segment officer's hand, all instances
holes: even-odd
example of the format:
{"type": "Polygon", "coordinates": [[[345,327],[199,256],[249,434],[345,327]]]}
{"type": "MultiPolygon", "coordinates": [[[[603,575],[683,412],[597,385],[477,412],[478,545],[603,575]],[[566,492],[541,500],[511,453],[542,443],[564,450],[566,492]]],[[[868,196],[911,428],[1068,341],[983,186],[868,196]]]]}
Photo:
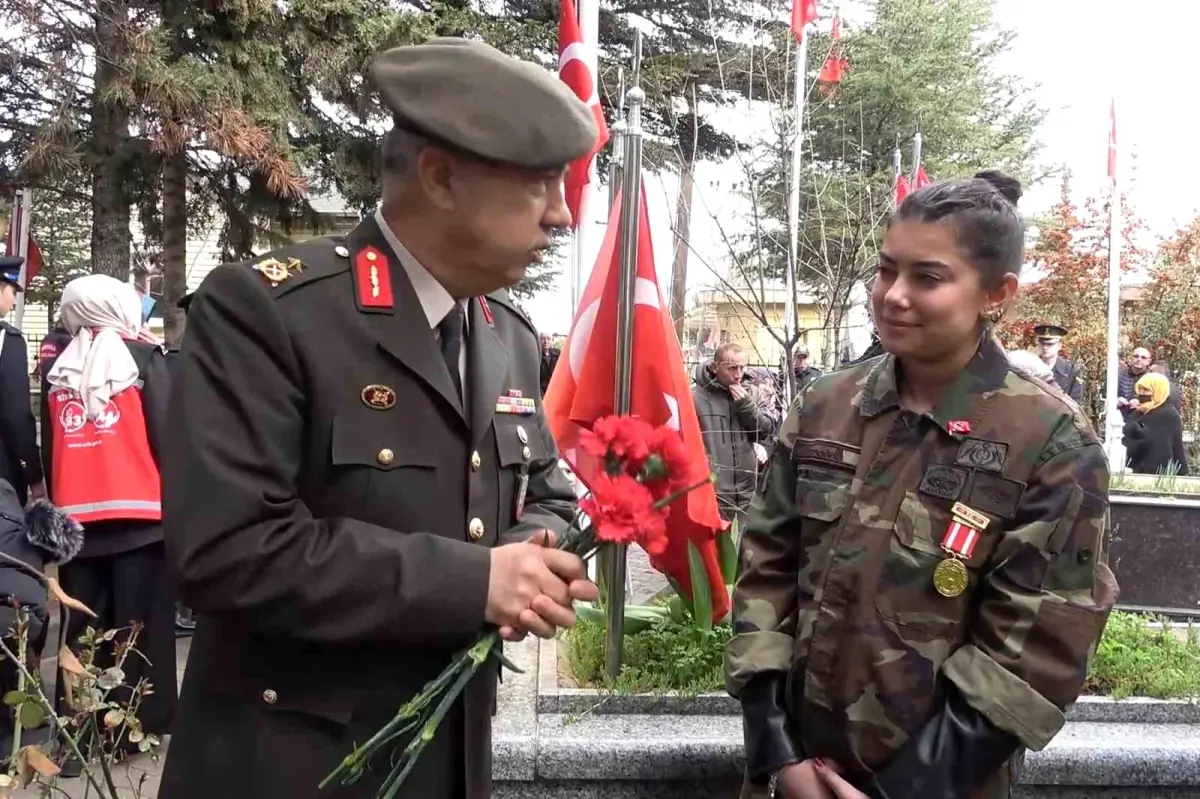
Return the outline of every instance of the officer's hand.
{"type": "Polygon", "coordinates": [[[485,614],[486,621],[499,627],[508,627],[533,633],[544,638],[553,637],[556,627],[573,625],[574,619],[568,579],[564,580],[559,574],[570,570],[564,567],[562,561],[573,556],[530,543],[518,543],[492,548],[488,599],[485,614]]]}

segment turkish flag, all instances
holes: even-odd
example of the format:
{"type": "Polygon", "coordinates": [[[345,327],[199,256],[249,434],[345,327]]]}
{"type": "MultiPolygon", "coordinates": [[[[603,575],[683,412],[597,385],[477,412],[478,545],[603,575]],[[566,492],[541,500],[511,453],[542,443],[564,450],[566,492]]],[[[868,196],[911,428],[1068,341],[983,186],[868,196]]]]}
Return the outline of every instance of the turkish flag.
{"type": "Polygon", "coordinates": [[[896,178],[894,187],[895,197],[895,204],[898,208],[910,192],[908,181],[903,174],[899,174],[896,178]]]}
{"type": "Polygon", "coordinates": [[[572,230],[577,227],[581,214],[581,206],[584,187],[593,181],[595,165],[595,154],[606,145],[610,137],[603,111],[599,101],[596,78],[591,71],[573,0],[562,0],[560,8],[558,38],[559,42],[559,76],[578,97],[588,105],[596,122],[597,139],[592,151],[569,165],[564,184],[565,199],[572,216],[572,230]]]}
{"type": "Polygon", "coordinates": [[[923,165],[919,165],[914,180],[913,190],[918,190],[930,184],[931,182],[924,169],[923,165]]]}
{"type": "Polygon", "coordinates": [[[802,42],[804,38],[804,29],[806,25],[818,19],[818,13],[815,0],[793,0],[791,20],[791,29],[798,42],[802,42]]]}
{"type": "MultiPolygon", "coordinates": [[[[603,464],[585,454],[579,446],[580,433],[598,419],[615,413],[616,352],[620,266],[619,223],[623,199],[619,195],[611,210],[605,238],[557,366],[543,399],[547,422],[561,452],[585,486],[603,469],[603,464]]],[[[637,271],[634,308],[630,414],[656,426],[665,425],[680,432],[691,459],[683,483],[690,485],[704,480],[711,473],[690,391],[690,383],[668,308],[657,282],[644,188],[640,198],[637,271]]],[[[720,515],[714,486],[706,484],[672,504],[667,521],[669,546],[661,556],[652,558],[652,565],[691,593],[687,541],[693,542],[702,558],[712,591],[714,621],[720,621],[729,611],[729,599],[721,572],[715,534],[728,526],[720,515]]]]}
{"type": "Polygon", "coordinates": [[[818,75],[818,81],[823,84],[836,84],[841,82],[843,78],[849,62],[841,55],[839,42],[840,38],[840,16],[834,16],[830,35],[833,42],[830,52],[818,75]]]}
{"type": "MultiPolygon", "coordinates": [[[[15,256],[21,252],[21,245],[19,232],[23,224],[23,214],[27,212],[27,208],[22,204],[17,203],[14,207],[6,239],[6,255],[15,256]]],[[[27,288],[32,280],[44,267],[44,258],[36,241],[30,233],[28,240],[28,246],[24,267],[23,288],[27,288]]]]}

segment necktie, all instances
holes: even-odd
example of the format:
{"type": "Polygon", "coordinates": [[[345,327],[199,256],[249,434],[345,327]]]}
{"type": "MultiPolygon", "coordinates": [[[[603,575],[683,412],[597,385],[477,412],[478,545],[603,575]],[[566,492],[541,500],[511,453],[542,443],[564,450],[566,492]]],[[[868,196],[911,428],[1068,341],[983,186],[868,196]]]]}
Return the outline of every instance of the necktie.
{"type": "Polygon", "coordinates": [[[463,394],[463,390],[459,367],[459,362],[463,339],[463,335],[465,324],[465,313],[461,303],[456,301],[452,309],[437,326],[439,334],[441,352],[459,397],[461,401],[463,394]]]}

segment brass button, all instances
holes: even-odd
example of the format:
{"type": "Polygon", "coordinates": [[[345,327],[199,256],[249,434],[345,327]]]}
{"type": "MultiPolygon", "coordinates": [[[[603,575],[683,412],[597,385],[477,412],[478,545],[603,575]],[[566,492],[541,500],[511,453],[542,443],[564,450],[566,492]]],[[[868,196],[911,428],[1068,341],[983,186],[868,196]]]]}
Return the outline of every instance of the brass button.
{"type": "Polygon", "coordinates": [[[394,452],[388,448],[384,448],[379,451],[377,458],[378,462],[382,465],[388,465],[392,463],[394,459],[394,452]]]}
{"type": "Polygon", "coordinates": [[[483,537],[485,530],[482,520],[477,517],[470,519],[468,530],[470,538],[474,541],[478,541],[483,537]]]}
{"type": "Polygon", "coordinates": [[[349,253],[348,249],[343,246],[339,245],[335,247],[334,253],[339,257],[348,257],[349,253]]]}
{"type": "Polygon", "coordinates": [[[481,457],[478,451],[474,451],[472,454],[470,464],[471,462],[471,469],[477,471],[481,467],[482,461],[481,457]]]}
{"type": "Polygon", "coordinates": [[[525,460],[529,460],[532,454],[530,448],[527,446],[522,449],[522,455],[525,460]]]}
{"type": "Polygon", "coordinates": [[[366,253],[366,259],[371,262],[373,262],[378,259],[376,253],[370,251],[366,253]]]}
{"type": "Polygon", "coordinates": [[[277,693],[272,689],[265,689],[262,695],[264,702],[270,705],[276,704],[278,697],[277,693]]]}
{"type": "Polygon", "coordinates": [[[525,430],[522,426],[517,426],[517,434],[518,438],[522,444],[528,444],[528,436],[525,430]]]}

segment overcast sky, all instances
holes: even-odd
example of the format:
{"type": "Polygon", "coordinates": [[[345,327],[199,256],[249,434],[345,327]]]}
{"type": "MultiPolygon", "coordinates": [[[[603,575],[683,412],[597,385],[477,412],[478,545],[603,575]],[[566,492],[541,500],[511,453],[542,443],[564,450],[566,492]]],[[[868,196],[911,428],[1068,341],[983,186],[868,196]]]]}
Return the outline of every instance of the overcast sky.
{"type": "MultiPolygon", "coordinates": [[[[1116,97],[1120,171],[1125,190],[1157,239],[1166,236],[1192,219],[1200,208],[1200,158],[1194,145],[1200,120],[1192,95],[1200,67],[1196,33],[1200,30],[1200,3],[1176,0],[996,0],[1000,23],[1018,32],[1014,46],[1001,62],[1003,69],[1038,85],[1037,97],[1050,113],[1038,136],[1043,144],[1042,162],[1065,165],[1072,173],[1076,199],[1104,192],[1110,97],[1116,97]]],[[[721,232],[738,213],[740,201],[731,189],[741,172],[737,165],[706,165],[698,172],[689,273],[689,292],[713,281],[712,268],[726,252],[721,232]]],[[[675,179],[646,176],[660,286],[667,290],[671,267],[675,179]]],[[[536,325],[547,332],[566,333],[572,320],[567,263],[558,286],[525,304],[536,325]]],[[[1030,214],[1048,209],[1059,197],[1058,180],[1027,188],[1021,207],[1030,214]]],[[[599,245],[600,227],[591,242],[593,252],[599,245]]]]}

